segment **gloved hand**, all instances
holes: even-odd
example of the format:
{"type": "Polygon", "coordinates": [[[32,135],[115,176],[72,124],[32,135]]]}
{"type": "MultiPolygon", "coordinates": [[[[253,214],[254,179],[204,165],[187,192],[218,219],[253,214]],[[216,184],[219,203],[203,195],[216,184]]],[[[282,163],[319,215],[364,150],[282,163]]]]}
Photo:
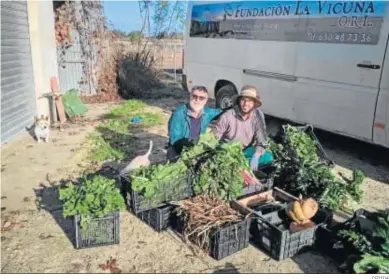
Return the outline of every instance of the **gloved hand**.
{"type": "Polygon", "coordinates": [[[253,171],[257,171],[258,170],[259,156],[258,157],[255,155],[251,158],[250,165],[250,166],[253,171]]]}

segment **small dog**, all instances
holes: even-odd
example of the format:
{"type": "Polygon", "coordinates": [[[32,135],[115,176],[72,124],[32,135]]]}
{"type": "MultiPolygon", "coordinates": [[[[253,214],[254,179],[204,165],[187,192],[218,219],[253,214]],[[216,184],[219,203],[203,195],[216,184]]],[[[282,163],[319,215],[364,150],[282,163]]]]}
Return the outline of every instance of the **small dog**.
{"type": "MultiPolygon", "coordinates": [[[[45,139],[43,140],[47,143],[49,141],[50,131],[50,125],[49,118],[48,116],[44,117],[42,114],[40,118],[36,117],[35,118],[35,123],[33,124],[34,128],[33,133],[38,143],[40,143],[41,139],[45,139]]],[[[28,130],[30,130],[32,129],[32,125],[28,130]]]]}
{"type": "Polygon", "coordinates": [[[137,168],[144,166],[146,167],[150,165],[149,157],[151,153],[153,145],[153,141],[150,140],[150,143],[149,148],[146,154],[135,157],[120,173],[122,175],[127,173],[137,168]]]}

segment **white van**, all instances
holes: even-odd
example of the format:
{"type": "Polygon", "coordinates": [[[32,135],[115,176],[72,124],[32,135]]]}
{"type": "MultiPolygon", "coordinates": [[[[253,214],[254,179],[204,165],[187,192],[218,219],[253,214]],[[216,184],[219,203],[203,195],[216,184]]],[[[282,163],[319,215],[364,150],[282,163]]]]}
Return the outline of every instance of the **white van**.
{"type": "Polygon", "coordinates": [[[207,1],[189,2],[186,27],[183,66],[183,84],[189,89],[195,85],[203,85],[208,88],[218,107],[225,108],[231,106],[231,97],[245,84],[255,85],[259,89],[263,104],[262,110],[265,114],[299,123],[309,123],[320,129],[356,138],[368,142],[389,147],[389,56],[388,52],[389,30],[389,1],[207,1]]]}

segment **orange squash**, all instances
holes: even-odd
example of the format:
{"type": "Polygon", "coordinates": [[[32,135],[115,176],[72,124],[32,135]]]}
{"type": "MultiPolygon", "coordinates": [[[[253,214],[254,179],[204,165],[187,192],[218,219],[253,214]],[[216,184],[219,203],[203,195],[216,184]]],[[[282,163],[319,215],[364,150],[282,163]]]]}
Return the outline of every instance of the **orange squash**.
{"type": "Polygon", "coordinates": [[[287,211],[288,216],[295,222],[298,224],[304,224],[308,223],[313,216],[317,213],[318,209],[318,205],[316,201],[314,199],[310,198],[303,200],[300,196],[300,199],[296,201],[291,202],[288,206],[287,211]]]}

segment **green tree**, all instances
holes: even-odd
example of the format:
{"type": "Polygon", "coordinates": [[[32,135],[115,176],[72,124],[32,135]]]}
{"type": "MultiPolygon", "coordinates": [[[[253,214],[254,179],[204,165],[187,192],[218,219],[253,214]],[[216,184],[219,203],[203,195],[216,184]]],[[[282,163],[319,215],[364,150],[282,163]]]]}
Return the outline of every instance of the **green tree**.
{"type": "Polygon", "coordinates": [[[144,37],[143,36],[143,35],[141,31],[133,31],[129,33],[128,33],[127,37],[132,43],[136,43],[137,42],[144,37]]]}
{"type": "Polygon", "coordinates": [[[187,1],[174,1],[160,0],[152,1],[146,0],[148,1],[139,1],[139,6],[143,24],[142,25],[142,31],[144,31],[147,25],[149,35],[159,39],[166,38],[166,34],[170,34],[172,32],[182,32],[185,24],[187,1]],[[150,10],[154,11],[153,12],[151,18],[153,26],[151,31],[150,18],[150,10]]]}

